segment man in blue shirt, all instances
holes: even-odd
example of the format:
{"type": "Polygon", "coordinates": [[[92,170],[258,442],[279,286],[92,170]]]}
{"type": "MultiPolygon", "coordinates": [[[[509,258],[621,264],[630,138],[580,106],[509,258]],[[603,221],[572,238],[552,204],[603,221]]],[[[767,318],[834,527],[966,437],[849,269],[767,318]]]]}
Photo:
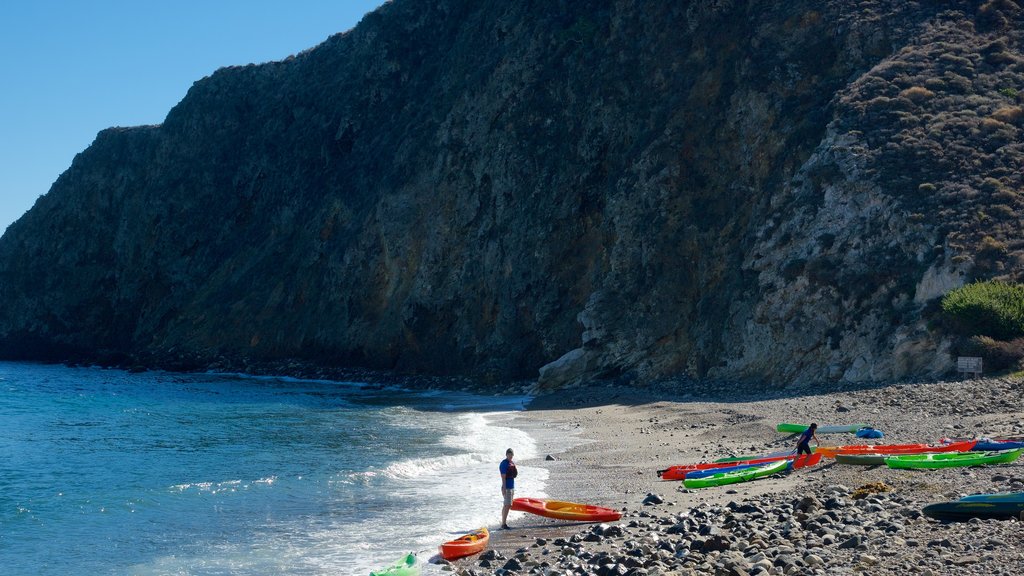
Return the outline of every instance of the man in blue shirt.
{"type": "Polygon", "coordinates": [[[502,511],[502,529],[509,529],[507,522],[507,516],[511,506],[514,494],[514,480],[517,475],[517,470],[513,460],[513,450],[509,447],[506,451],[506,457],[499,465],[499,471],[501,475],[501,490],[504,500],[502,511]]]}
{"type": "Polygon", "coordinates": [[[818,444],[820,444],[816,437],[815,432],[817,427],[817,423],[812,423],[799,437],[797,445],[797,454],[813,454],[809,445],[810,440],[813,439],[818,444]]]}

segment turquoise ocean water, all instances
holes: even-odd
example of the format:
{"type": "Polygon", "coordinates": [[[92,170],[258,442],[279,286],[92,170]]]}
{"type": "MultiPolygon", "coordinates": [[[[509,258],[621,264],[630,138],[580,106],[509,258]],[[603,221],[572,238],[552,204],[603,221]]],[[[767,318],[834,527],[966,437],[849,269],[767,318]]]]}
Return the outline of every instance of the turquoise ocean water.
{"type": "MultiPolygon", "coordinates": [[[[409,551],[420,551],[426,560],[452,535],[485,525],[496,527],[500,513],[498,465],[507,446],[515,447],[520,461],[537,456],[534,439],[508,425],[527,398],[377,389],[356,384],[215,375],[186,375],[156,372],[136,374],[110,370],[0,362],[0,573],[11,576],[34,574],[310,574],[365,574],[409,551]]],[[[523,466],[517,488],[518,494],[544,495],[545,470],[523,466]]]]}

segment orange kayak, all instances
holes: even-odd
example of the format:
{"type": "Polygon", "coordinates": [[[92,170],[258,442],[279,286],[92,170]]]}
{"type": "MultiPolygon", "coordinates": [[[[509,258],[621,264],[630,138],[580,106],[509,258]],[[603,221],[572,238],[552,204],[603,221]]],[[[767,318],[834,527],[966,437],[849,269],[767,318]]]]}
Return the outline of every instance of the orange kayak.
{"type": "Polygon", "coordinates": [[[510,509],[518,511],[526,512],[550,518],[586,522],[599,522],[619,520],[621,513],[613,509],[590,505],[554,500],[530,498],[515,498],[510,509]]]}
{"type": "Polygon", "coordinates": [[[445,543],[440,546],[440,555],[446,560],[451,560],[475,554],[481,552],[486,546],[489,540],[489,533],[486,527],[482,527],[456,539],[445,543]]]}
{"type": "Polygon", "coordinates": [[[861,445],[817,447],[816,453],[820,453],[828,457],[834,457],[838,454],[856,455],[861,454],[879,454],[894,455],[970,451],[976,443],[975,439],[936,445],[922,444],[861,445]]]}

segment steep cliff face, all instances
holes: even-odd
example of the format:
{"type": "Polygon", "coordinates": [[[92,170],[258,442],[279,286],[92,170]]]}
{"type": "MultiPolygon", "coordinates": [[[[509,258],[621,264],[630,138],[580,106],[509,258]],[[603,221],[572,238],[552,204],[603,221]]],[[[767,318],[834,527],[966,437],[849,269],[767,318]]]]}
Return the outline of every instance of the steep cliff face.
{"type": "Polygon", "coordinates": [[[284,62],[224,69],[198,82],[160,126],[105,130],[37,204],[0,239],[0,355],[11,357],[88,358],[111,353],[154,365],[189,359],[197,365],[294,358],[330,364],[506,379],[539,377],[550,386],[596,377],[651,378],[674,374],[768,382],[888,379],[947,370],[943,341],[926,324],[929,301],[973,276],[1019,275],[1024,110],[1017,90],[1024,90],[1020,7],[1015,1],[720,2],[395,0],[364,19],[357,28],[284,62]]]}

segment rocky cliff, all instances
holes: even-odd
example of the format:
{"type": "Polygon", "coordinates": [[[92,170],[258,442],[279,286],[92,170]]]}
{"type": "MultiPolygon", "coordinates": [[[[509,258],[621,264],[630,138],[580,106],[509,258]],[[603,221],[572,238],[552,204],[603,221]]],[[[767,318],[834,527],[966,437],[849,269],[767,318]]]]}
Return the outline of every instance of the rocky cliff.
{"type": "Polygon", "coordinates": [[[826,380],[875,381],[938,373],[951,366],[943,337],[927,323],[936,297],[974,277],[1020,277],[1024,106],[1023,14],[1019,2],[870,0],[650,2],[638,0],[393,0],[354,28],[284,62],[222,69],[196,83],[160,126],[105,130],[0,242],[0,355],[10,358],[89,359],[108,355],[150,365],[244,366],[245,362],[290,359],[326,364],[504,380],[539,377],[548,386],[598,377],[642,380],[672,375],[778,384],[826,380]]]}

